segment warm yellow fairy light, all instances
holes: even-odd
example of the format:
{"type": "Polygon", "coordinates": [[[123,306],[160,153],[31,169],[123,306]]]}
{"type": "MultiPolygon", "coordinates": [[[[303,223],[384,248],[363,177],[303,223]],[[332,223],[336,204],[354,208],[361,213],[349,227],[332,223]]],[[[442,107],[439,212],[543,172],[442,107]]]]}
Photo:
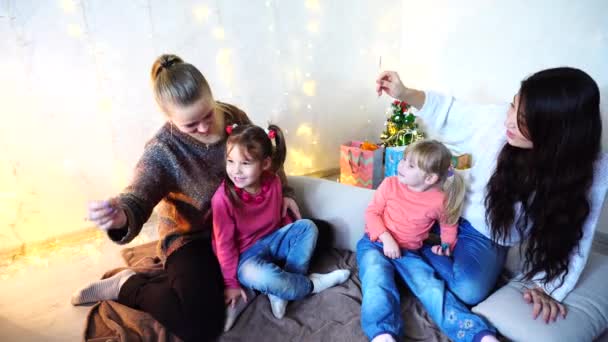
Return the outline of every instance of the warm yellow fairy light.
{"type": "Polygon", "coordinates": [[[74,0],[61,0],[60,3],[60,5],[62,9],[65,13],[71,14],[75,13],[76,8],[76,4],[74,0]]]}
{"type": "Polygon", "coordinates": [[[84,36],[84,32],[81,27],[80,25],[74,24],[69,24],[67,28],[68,35],[75,38],[81,38],[84,36]]]}
{"type": "Polygon", "coordinates": [[[112,111],[112,101],[108,98],[102,98],[98,103],[98,109],[103,113],[108,113],[112,111]]]}
{"type": "Polygon", "coordinates": [[[215,39],[220,40],[224,40],[225,36],[225,33],[223,28],[221,27],[215,27],[212,32],[215,39]]]}
{"type": "Polygon", "coordinates": [[[306,8],[310,10],[319,11],[320,9],[320,4],[319,0],[306,0],[305,3],[306,8]]]}
{"type": "Polygon", "coordinates": [[[210,9],[205,5],[197,5],[199,6],[195,6],[193,10],[193,14],[195,18],[198,22],[205,22],[208,20],[210,13],[210,9]]]}
{"type": "Polygon", "coordinates": [[[288,152],[289,159],[290,163],[294,165],[297,168],[302,169],[302,172],[297,172],[300,170],[295,170],[295,173],[302,173],[312,168],[313,162],[312,158],[303,151],[295,148],[290,148],[288,152]]]}
{"type": "Polygon", "coordinates": [[[297,136],[310,137],[312,134],[312,129],[310,125],[306,123],[302,124],[297,128],[296,134],[297,136]]]}
{"type": "Polygon", "coordinates": [[[226,85],[230,86],[232,82],[232,78],[233,70],[231,59],[232,53],[232,49],[223,48],[218,51],[216,58],[216,62],[219,68],[221,81],[222,80],[226,85]]]}
{"type": "Polygon", "coordinates": [[[302,90],[306,96],[315,96],[316,90],[316,82],[313,80],[307,80],[309,81],[305,81],[302,86],[302,90]]]}
{"type": "Polygon", "coordinates": [[[317,20],[312,20],[308,22],[307,26],[307,30],[311,33],[318,33],[320,24],[319,23],[317,20]]]}
{"type": "Polygon", "coordinates": [[[378,31],[381,33],[387,33],[390,31],[391,25],[389,22],[380,22],[378,26],[378,31]]]}

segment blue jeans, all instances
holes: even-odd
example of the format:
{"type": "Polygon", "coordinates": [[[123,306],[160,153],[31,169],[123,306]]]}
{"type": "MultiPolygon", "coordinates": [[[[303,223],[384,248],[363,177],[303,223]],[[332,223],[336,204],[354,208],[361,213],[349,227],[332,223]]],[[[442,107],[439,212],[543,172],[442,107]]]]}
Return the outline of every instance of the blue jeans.
{"type": "MultiPolygon", "coordinates": [[[[443,280],[437,277],[434,268],[427,263],[419,251],[401,250],[402,256],[397,259],[390,259],[384,255],[382,242],[371,242],[368,236],[364,235],[357,245],[357,256],[363,295],[361,314],[362,329],[370,340],[381,334],[387,333],[397,338],[404,336],[403,325],[400,313],[400,296],[395,280],[395,271],[403,279],[413,293],[421,302],[432,319],[449,338],[454,341],[472,341],[477,334],[490,332],[495,334],[495,329],[482,318],[474,314],[447,289],[443,280]]],[[[431,249],[428,245],[422,249],[431,249]]]]}
{"type": "Polygon", "coordinates": [[[302,219],[287,225],[260,239],[240,255],[237,274],[240,283],[244,286],[267,294],[271,294],[286,300],[295,300],[303,298],[312,292],[313,286],[307,275],[309,264],[315,248],[318,234],[317,226],[310,220],[302,219]],[[279,267],[276,263],[284,263],[283,267],[279,267]]]}
{"type": "MultiPolygon", "coordinates": [[[[422,253],[425,258],[433,267],[444,281],[451,292],[461,301],[470,306],[475,305],[484,300],[493,289],[504,265],[508,248],[498,245],[480,233],[466,220],[461,218],[458,229],[458,240],[451,258],[436,255],[429,249],[423,249],[422,253]]],[[[439,226],[435,225],[432,232],[439,233],[439,226]]]]}

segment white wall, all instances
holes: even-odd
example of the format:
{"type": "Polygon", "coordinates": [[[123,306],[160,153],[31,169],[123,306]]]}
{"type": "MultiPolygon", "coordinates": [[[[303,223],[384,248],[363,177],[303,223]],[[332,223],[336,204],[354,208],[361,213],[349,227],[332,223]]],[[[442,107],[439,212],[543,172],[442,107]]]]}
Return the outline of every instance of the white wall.
{"type": "MultiPolygon", "coordinates": [[[[583,69],[595,79],[601,91],[603,127],[603,150],[608,151],[608,2],[604,0],[591,0],[573,1],[563,0],[509,1],[465,0],[461,1],[439,0],[402,0],[402,16],[404,20],[401,39],[401,65],[399,70],[405,83],[413,87],[438,90],[469,101],[480,102],[510,101],[519,88],[520,81],[531,73],[546,68],[560,66],[570,66],[583,69]]],[[[608,205],[604,205],[600,226],[601,231],[608,233],[608,205]]]]}
{"type": "Polygon", "coordinates": [[[241,106],[259,125],[271,120],[288,131],[289,153],[286,169],[294,175],[337,166],[339,144],[353,138],[377,139],[382,129],[388,98],[376,98],[373,89],[380,55],[383,69],[398,69],[410,86],[442,90],[473,101],[501,101],[510,99],[524,75],[545,67],[568,64],[585,69],[599,82],[604,98],[608,89],[608,72],[605,63],[608,52],[607,2],[603,1],[535,1],[532,8],[521,1],[306,0],[296,1],[262,0],[243,1],[233,0],[130,0],[0,0],[0,118],[0,251],[27,241],[40,240],[84,228],[85,201],[114,195],[126,185],[145,142],[165,120],[152,101],[148,76],[150,65],[158,54],[171,51],[198,66],[208,79],[217,98],[241,106]]]}
{"type": "Polygon", "coordinates": [[[257,124],[265,124],[270,120],[287,130],[289,153],[286,168],[292,175],[336,167],[340,142],[353,138],[378,138],[383,120],[367,120],[383,115],[388,99],[376,99],[373,88],[380,54],[385,67],[398,66],[401,39],[400,0],[384,1],[381,8],[372,0],[361,1],[193,0],[133,0],[0,0],[0,98],[2,121],[0,128],[0,223],[0,250],[28,241],[42,240],[88,226],[84,219],[86,201],[114,195],[126,185],[146,142],[165,120],[153,102],[149,84],[149,69],[155,57],[166,52],[175,53],[199,67],[208,79],[217,98],[241,106],[257,124]]]}

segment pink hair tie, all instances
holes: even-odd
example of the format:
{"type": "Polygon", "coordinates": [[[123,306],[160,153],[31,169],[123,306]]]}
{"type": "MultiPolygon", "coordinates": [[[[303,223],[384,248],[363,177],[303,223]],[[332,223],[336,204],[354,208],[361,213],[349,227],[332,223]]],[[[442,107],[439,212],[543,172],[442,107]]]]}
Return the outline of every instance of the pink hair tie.
{"type": "Polygon", "coordinates": [[[235,127],[237,127],[237,124],[233,124],[233,125],[226,126],[225,130],[227,134],[229,134],[230,135],[235,127]]]}
{"type": "Polygon", "coordinates": [[[276,138],[276,134],[275,130],[269,130],[267,134],[269,135],[267,136],[271,139],[275,139],[276,138]]]}

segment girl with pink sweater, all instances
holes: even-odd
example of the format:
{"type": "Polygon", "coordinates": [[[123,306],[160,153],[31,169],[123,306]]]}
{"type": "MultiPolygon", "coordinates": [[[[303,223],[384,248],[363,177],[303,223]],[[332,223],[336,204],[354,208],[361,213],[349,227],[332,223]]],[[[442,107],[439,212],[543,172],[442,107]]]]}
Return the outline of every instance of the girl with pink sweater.
{"type": "Polygon", "coordinates": [[[284,163],[286,156],[286,147],[284,137],[279,127],[272,125],[266,130],[254,125],[227,126],[229,133],[226,150],[226,177],[212,198],[213,226],[213,245],[219,261],[225,284],[225,304],[234,307],[239,299],[248,300],[244,288],[256,290],[268,295],[272,311],[276,318],[283,318],[288,301],[300,299],[346,281],[350,275],[349,270],[337,270],[327,274],[307,274],[310,260],[313,254],[318,234],[317,228],[311,220],[303,219],[294,221],[287,215],[283,214],[281,181],[276,172],[284,163]]]}

